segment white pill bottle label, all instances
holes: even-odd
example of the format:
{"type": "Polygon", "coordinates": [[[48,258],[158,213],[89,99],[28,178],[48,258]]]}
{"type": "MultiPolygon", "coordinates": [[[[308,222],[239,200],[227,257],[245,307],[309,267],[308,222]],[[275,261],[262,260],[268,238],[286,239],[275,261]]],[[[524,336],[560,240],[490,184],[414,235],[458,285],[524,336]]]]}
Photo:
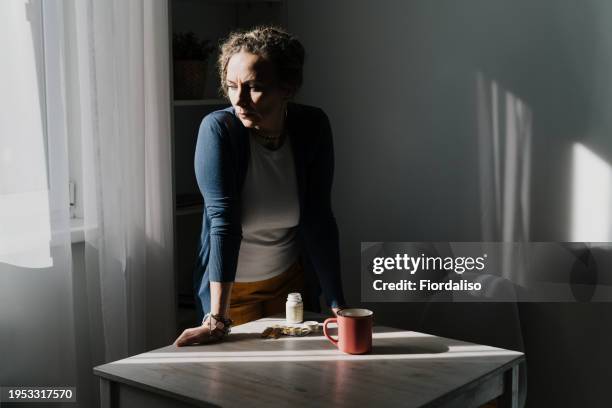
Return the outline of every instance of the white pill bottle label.
{"type": "Polygon", "coordinates": [[[303,322],[303,304],[302,299],[300,293],[290,293],[287,298],[286,305],[286,322],[290,324],[301,323],[303,322]]]}

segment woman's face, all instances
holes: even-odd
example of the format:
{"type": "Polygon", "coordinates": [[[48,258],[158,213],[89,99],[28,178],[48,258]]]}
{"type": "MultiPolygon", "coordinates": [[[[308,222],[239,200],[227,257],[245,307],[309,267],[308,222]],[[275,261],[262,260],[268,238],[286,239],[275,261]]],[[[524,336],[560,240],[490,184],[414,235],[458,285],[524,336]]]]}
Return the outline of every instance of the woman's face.
{"type": "Polygon", "coordinates": [[[260,56],[248,52],[242,51],[230,57],[227,67],[226,80],[227,92],[231,103],[235,109],[238,117],[245,127],[270,131],[280,131],[285,111],[285,104],[289,96],[288,90],[280,86],[273,64],[260,56]]]}

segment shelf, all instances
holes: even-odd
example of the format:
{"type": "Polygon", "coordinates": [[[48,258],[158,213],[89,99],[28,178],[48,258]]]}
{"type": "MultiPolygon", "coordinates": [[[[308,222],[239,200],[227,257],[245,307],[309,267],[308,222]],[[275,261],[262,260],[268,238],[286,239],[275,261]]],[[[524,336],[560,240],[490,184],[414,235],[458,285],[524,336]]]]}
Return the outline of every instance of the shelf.
{"type": "Polygon", "coordinates": [[[173,102],[174,106],[203,106],[226,105],[231,105],[224,99],[217,98],[219,99],[212,99],[190,100],[174,100],[173,102]]]}
{"type": "Polygon", "coordinates": [[[185,194],[178,194],[176,198],[176,210],[175,214],[178,216],[182,215],[199,214],[203,212],[204,207],[202,197],[199,193],[189,193],[185,194]]]}
{"type": "Polygon", "coordinates": [[[200,214],[203,212],[203,208],[204,208],[203,204],[197,204],[195,205],[189,206],[185,206],[177,207],[176,212],[176,216],[189,215],[196,214],[200,214]]]}
{"type": "MultiPolygon", "coordinates": [[[[283,3],[284,0],[230,0],[230,2],[241,3],[268,3],[272,4],[276,3],[279,4],[283,3]]],[[[216,0],[216,1],[220,1],[221,0],[216,0]]]]}
{"type": "Polygon", "coordinates": [[[284,1],[282,0],[207,0],[207,2],[215,4],[215,3],[219,4],[239,4],[260,3],[280,4],[284,1]]]}
{"type": "Polygon", "coordinates": [[[193,309],[195,308],[195,300],[192,294],[179,294],[178,299],[178,303],[180,308],[184,308],[193,309]]]}

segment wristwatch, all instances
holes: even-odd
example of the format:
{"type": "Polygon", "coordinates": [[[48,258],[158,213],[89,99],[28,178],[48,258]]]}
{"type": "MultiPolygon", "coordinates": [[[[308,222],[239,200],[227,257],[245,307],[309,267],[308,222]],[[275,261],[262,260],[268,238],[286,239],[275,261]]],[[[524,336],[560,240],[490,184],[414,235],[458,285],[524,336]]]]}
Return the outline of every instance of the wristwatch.
{"type": "Polygon", "coordinates": [[[220,340],[230,334],[233,323],[231,319],[227,318],[227,319],[218,314],[207,313],[204,317],[202,324],[208,326],[210,330],[210,335],[212,339],[216,340],[220,340]]]}

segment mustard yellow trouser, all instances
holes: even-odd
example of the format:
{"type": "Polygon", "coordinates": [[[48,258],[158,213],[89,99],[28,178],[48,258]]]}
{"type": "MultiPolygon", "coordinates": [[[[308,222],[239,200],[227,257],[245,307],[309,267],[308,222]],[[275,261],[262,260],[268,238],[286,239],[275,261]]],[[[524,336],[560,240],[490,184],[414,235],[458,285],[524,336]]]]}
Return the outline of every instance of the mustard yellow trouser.
{"type": "Polygon", "coordinates": [[[304,285],[304,274],[301,262],[298,260],[285,271],[281,274],[272,278],[260,281],[248,282],[234,282],[230,299],[230,317],[235,325],[246,323],[255,320],[278,313],[284,313],[287,295],[292,292],[302,292],[304,285]]]}

